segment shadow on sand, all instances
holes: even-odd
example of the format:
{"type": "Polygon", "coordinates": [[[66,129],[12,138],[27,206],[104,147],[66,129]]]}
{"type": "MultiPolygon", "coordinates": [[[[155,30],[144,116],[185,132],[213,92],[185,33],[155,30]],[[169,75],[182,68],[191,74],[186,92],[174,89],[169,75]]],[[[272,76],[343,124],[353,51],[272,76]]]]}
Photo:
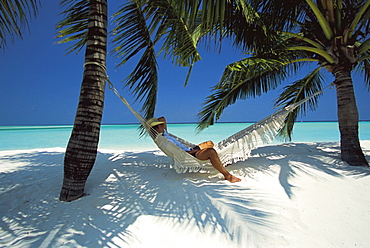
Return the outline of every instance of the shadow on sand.
{"type": "MultiPolygon", "coordinates": [[[[295,176],[297,170],[308,173],[312,170],[322,172],[335,177],[349,176],[362,177],[370,175],[370,168],[348,166],[350,165],[340,160],[340,148],[338,142],[325,142],[323,143],[289,143],[273,146],[260,147],[252,152],[251,157],[246,161],[233,165],[233,169],[238,169],[242,173],[248,176],[249,173],[254,173],[257,171],[266,172],[270,171],[271,165],[275,165],[279,167],[279,180],[281,185],[284,189],[289,198],[292,196],[292,186],[289,182],[289,179],[295,176]]],[[[370,150],[363,150],[365,154],[369,154],[366,157],[369,162],[370,158],[370,150]]]]}
{"type": "Polygon", "coordinates": [[[348,166],[339,160],[339,148],[337,144],[330,143],[314,144],[299,144],[293,143],[256,149],[249,160],[232,165],[227,168],[246,179],[243,183],[232,184],[222,180],[216,173],[202,174],[177,174],[171,167],[169,159],[156,151],[146,152],[99,153],[95,166],[88,180],[86,187],[87,196],[70,203],[62,202],[58,200],[62,179],[62,166],[64,153],[58,152],[35,152],[19,153],[2,157],[1,165],[10,166],[16,164],[17,168],[0,174],[0,197],[1,201],[0,246],[23,247],[49,247],[54,246],[83,247],[124,247],[141,240],[132,231],[132,227],[139,218],[145,216],[155,216],[161,220],[162,225],[171,225],[173,229],[181,231],[198,227],[199,232],[220,235],[238,245],[253,244],[253,235],[279,235],[279,228],[273,221],[273,217],[276,213],[268,207],[272,204],[279,205],[279,199],[273,199],[266,193],[248,186],[248,177],[257,172],[270,172],[272,165],[280,167],[279,182],[288,196],[292,197],[292,186],[288,181],[295,176],[296,169],[310,173],[305,168],[317,170],[335,177],[350,175],[361,177],[369,176],[369,169],[348,166]]]}

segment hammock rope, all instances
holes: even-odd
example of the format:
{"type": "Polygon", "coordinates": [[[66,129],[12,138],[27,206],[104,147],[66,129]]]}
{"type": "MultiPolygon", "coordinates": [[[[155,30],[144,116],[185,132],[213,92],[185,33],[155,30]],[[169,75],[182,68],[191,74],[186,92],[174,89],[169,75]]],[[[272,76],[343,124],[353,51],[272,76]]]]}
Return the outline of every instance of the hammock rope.
{"type": "MultiPolygon", "coordinates": [[[[256,123],[236,133],[214,145],[215,150],[218,152],[220,159],[224,166],[245,160],[249,157],[252,150],[260,146],[271,142],[276,136],[283,125],[288,114],[296,108],[324,91],[323,89],[304,99],[296,103],[294,103],[277,111],[271,115],[256,123]]],[[[204,161],[196,158],[183,150],[170,141],[166,139],[163,135],[159,133],[147,123],[146,119],[133,109],[128,102],[118,91],[105,73],[106,77],[106,82],[108,82],[109,89],[113,91],[141,123],[158,147],[160,149],[169,157],[173,160],[173,165],[177,173],[208,171],[214,169],[209,160],[204,161]]],[[[172,134],[169,134],[186,146],[193,147],[197,145],[191,143],[172,134]]],[[[83,65],[92,64],[102,67],[106,73],[106,66],[93,62],[88,62],[83,65]]]]}

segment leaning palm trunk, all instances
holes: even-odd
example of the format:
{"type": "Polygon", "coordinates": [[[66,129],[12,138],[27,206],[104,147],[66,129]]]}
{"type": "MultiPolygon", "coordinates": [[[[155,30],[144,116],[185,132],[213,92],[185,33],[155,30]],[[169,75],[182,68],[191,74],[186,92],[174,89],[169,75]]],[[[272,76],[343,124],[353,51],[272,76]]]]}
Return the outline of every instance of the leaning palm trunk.
{"type": "Polygon", "coordinates": [[[79,102],[72,132],[66,151],[64,161],[64,178],[60,196],[60,201],[71,201],[83,196],[85,183],[95,162],[97,152],[104,101],[105,81],[105,70],[100,65],[105,65],[106,61],[107,22],[107,0],[91,0],[89,7],[89,21],[85,59],[85,64],[79,102]]]}
{"type": "Polygon", "coordinates": [[[350,70],[346,70],[346,69],[342,67],[335,71],[334,71],[337,96],[338,114],[338,120],[340,133],[341,151],[341,156],[342,160],[353,166],[368,166],[367,162],[360,146],[359,138],[358,125],[359,118],[358,113],[352,80],[350,73],[350,70]]]}

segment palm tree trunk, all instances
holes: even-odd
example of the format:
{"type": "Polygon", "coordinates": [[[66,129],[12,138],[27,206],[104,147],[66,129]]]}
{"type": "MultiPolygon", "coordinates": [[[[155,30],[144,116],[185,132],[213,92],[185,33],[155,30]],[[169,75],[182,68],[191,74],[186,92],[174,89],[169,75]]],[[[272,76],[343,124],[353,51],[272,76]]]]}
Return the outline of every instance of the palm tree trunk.
{"type": "Polygon", "coordinates": [[[66,151],[64,161],[64,178],[60,196],[60,201],[72,201],[84,195],[84,189],[86,181],[96,160],[104,102],[105,84],[106,73],[104,69],[106,62],[107,24],[107,0],[91,0],[89,7],[89,20],[85,58],[85,64],[79,102],[72,132],[66,151]]]}
{"type": "Polygon", "coordinates": [[[342,67],[337,70],[333,72],[336,79],[335,83],[336,85],[337,98],[338,112],[338,120],[340,133],[341,151],[341,156],[342,160],[353,166],[368,166],[368,162],[367,162],[360,146],[358,128],[358,122],[359,120],[358,113],[352,80],[350,73],[350,71],[345,69],[342,67]]]}

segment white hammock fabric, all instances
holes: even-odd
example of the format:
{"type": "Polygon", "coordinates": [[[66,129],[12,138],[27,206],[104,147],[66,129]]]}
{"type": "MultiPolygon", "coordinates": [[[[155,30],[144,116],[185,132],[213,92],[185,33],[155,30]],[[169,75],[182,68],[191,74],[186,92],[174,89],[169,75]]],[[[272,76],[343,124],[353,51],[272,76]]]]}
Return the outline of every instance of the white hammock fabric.
{"type": "MultiPolygon", "coordinates": [[[[314,95],[301,101],[284,108],[278,111],[264,119],[246,128],[215,144],[214,148],[217,152],[223,165],[226,166],[240,161],[244,161],[249,157],[252,150],[263,145],[271,142],[276,136],[283,125],[285,119],[290,112],[300,105],[312,98],[314,95]]],[[[184,151],[174,144],[166,139],[163,135],[160,134],[155,136],[154,140],[158,147],[168,156],[173,160],[175,170],[179,173],[191,172],[208,171],[213,168],[209,160],[204,161],[198,159],[184,151]]],[[[193,147],[197,145],[186,141],[172,134],[170,135],[172,136],[185,145],[189,147],[193,147]]]]}
{"type": "MultiPolygon", "coordinates": [[[[216,144],[214,148],[218,153],[223,165],[225,166],[240,161],[246,160],[249,156],[252,150],[264,144],[271,142],[275,137],[282,126],[287,115],[296,108],[316,95],[322,92],[321,90],[313,95],[306,98],[296,103],[281,109],[264,119],[244,129],[216,144]]],[[[213,168],[209,160],[200,160],[191,155],[180,148],[153,129],[141,115],[132,108],[125,98],[123,98],[110,81],[107,79],[111,89],[129,109],[136,117],[145,128],[159,148],[169,157],[173,160],[173,165],[177,173],[208,171],[213,168]]],[[[197,145],[186,141],[172,134],[169,134],[188,147],[193,147],[197,145]]]]}

